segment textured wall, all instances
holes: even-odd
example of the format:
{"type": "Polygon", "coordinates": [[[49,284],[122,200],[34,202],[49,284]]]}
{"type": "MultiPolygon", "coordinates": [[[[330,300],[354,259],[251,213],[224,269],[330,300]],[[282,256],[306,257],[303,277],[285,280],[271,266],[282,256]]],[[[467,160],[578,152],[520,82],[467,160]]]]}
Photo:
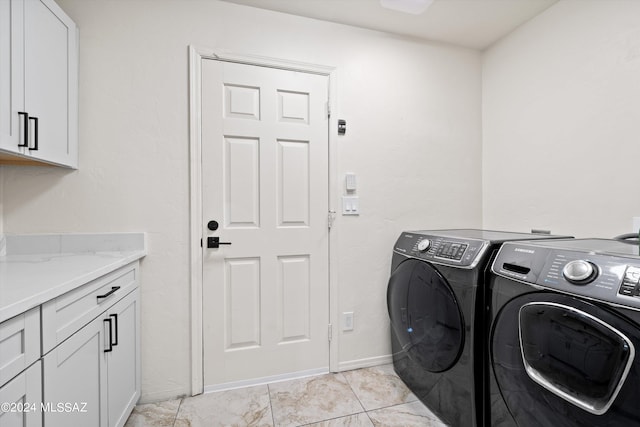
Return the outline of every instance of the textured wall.
{"type": "Polygon", "coordinates": [[[60,4],[80,27],[80,170],[73,171],[44,167],[2,167],[6,232],[147,231],[150,252],[142,264],[142,302],[143,402],[190,393],[189,231],[188,94],[188,44],[337,67],[336,116],[348,120],[347,135],[337,138],[338,185],[332,189],[334,205],[339,206],[345,172],[356,172],[362,213],[359,217],[337,217],[333,237],[338,239],[338,312],[355,311],[355,331],[338,335],[340,369],[386,359],[390,351],[386,307],[386,288],[392,244],[402,229],[481,226],[480,54],[476,51],[414,41],[374,32],[214,1],[182,0],[60,0],[60,4]]]}
{"type": "Polygon", "coordinates": [[[640,1],[562,0],[488,50],[483,57],[483,219],[485,227],[502,227],[512,229],[544,228],[560,233],[586,237],[610,237],[631,231],[632,217],[640,215],[640,199],[636,199],[640,150],[640,1]]]}
{"type": "Polygon", "coordinates": [[[3,187],[4,189],[3,178],[4,174],[3,173],[3,166],[0,166],[0,233],[3,233],[4,229],[4,219],[3,198],[4,200],[3,193],[3,187]]]}

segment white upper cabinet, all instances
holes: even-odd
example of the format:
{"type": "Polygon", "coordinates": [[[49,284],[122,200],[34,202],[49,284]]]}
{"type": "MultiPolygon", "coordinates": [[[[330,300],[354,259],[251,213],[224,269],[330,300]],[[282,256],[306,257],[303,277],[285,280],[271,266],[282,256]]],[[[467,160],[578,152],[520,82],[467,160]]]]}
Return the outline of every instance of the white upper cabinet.
{"type": "Polygon", "coordinates": [[[0,4],[0,163],[25,163],[42,162],[77,168],[78,158],[77,116],[78,48],[77,26],[53,0],[2,0],[0,4]]]}
{"type": "Polygon", "coordinates": [[[24,151],[20,146],[24,138],[23,129],[20,125],[22,118],[17,112],[24,110],[24,59],[24,26],[23,22],[24,14],[24,1],[11,0],[7,1],[0,1],[0,149],[13,153],[20,153],[24,151]]]}

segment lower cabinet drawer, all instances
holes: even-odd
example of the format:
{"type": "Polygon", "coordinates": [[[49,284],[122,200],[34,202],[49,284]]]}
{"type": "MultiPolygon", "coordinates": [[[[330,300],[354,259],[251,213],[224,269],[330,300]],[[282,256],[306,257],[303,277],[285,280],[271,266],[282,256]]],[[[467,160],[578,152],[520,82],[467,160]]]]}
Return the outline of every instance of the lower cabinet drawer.
{"type": "Polygon", "coordinates": [[[42,305],[42,354],[44,355],[103,312],[113,303],[129,293],[137,287],[139,270],[137,261],[98,279],[64,294],[42,305]]]}
{"type": "Polygon", "coordinates": [[[40,357],[40,307],[36,307],[20,315],[14,317],[0,324],[0,386],[10,380],[28,367],[40,357]]]}
{"type": "Polygon", "coordinates": [[[42,375],[41,360],[37,362],[9,382],[0,388],[0,426],[5,427],[42,427],[42,413],[47,409],[42,406],[42,375]]]}

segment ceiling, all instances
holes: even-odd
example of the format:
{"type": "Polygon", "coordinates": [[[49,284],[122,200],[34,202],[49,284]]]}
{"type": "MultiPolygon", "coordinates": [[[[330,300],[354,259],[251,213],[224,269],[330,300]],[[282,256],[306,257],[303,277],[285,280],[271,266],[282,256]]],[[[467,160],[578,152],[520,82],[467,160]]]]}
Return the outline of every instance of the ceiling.
{"type": "Polygon", "coordinates": [[[554,4],[558,0],[435,0],[422,15],[413,15],[382,8],[378,0],[223,0],[223,1],[354,26],[423,39],[443,42],[476,49],[483,50],[522,24],[554,4]]]}

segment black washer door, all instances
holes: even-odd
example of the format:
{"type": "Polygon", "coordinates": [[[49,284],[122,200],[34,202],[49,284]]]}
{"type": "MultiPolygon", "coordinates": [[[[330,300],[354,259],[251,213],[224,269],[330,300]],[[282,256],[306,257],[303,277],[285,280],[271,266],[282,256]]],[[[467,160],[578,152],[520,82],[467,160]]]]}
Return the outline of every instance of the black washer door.
{"type": "Polygon", "coordinates": [[[570,296],[548,293],[533,293],[514,298],[504,306],[494,323],[491,341],[492,363],[494,372],[502,397],[519,427],[548,425],[559,426],[592,426],[637,425],[640,420],[640,364],[635,354],[635,348],[640,349],[640,327],[625,318],[597,305],[570,296]]]}
{"type": "Polygon", "coordinates": [[[442,372],[454,365],[462,351],[464,340],[464,321],[453,290],[442,275],[427,262],[410,259],[401,263],[392,274],[389,282],[387,296],[388,310],[393,330],[401,346],[411,359],[430,372],[442,372]]]}

